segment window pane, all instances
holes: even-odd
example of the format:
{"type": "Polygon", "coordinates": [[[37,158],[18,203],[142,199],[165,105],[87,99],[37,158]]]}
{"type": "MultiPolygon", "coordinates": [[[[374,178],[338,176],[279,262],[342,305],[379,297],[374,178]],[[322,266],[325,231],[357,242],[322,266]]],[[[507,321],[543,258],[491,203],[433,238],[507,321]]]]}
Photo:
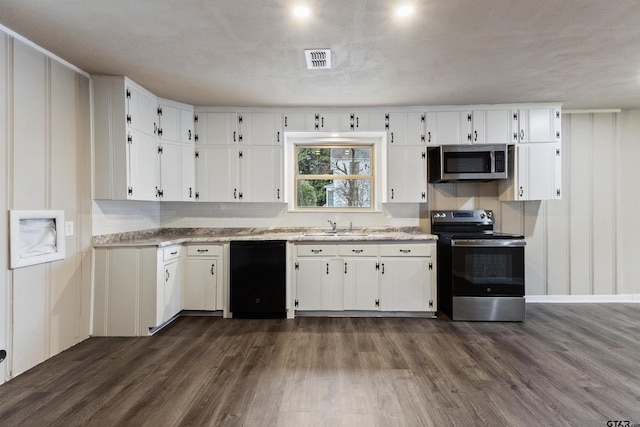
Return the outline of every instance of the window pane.
{"type": "Polygon", "coordinates": [[[331,167],[331,148],[315,147],[298,147],[298,173],[301,175],[319,175],[332,174],[331,167]]]}
{"type": "Polygon", "coordinates": [[[298,175],[371,175],[371,147],[342,147],[338,148],[318,147],[298,147],[298,175]]]}
{"type": "Polygon", "coordinates": [[[371,207],[371,179],[346,179],[324,180],[308,180],[300,179],[298,182],[298,206],[303,207],[371,207]]]}

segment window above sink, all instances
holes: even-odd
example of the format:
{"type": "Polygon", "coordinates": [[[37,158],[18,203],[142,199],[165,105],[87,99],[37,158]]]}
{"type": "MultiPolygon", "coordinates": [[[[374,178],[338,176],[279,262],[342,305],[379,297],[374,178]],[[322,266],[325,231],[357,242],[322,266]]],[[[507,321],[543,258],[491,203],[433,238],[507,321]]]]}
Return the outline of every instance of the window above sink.
{"type": "Polygon", "coordinates": [[[381,212],[381,192],[385,184],[386,168],[386,132],[352,132],[347,135],[331,134],[320,132],[287,132],[285,136],[285,197],[290,211],[305,212],[334,211],[345,212],[381,212]]]}

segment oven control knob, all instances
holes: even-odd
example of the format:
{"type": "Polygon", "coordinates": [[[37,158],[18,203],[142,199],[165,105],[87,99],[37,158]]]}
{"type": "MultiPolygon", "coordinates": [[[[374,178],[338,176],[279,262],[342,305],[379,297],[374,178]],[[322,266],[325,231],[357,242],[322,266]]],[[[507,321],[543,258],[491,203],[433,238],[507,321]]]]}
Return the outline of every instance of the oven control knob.
{"type": "Polygon", "coordinates": [[[483,219],[487,216],[486,215],[484,212],[480,214],[480,218],[483,219]]]}
{"type": "Polygon", "coordinates": [[[491,288],[487,288],[487,292],[491,292],[491,288]]]}

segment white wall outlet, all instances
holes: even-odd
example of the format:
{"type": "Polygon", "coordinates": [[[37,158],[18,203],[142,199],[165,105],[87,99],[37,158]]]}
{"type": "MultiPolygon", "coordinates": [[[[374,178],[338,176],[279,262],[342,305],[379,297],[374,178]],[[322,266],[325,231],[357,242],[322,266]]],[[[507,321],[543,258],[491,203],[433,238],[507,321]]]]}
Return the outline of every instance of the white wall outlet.
{"type": "Polygon", "coordinates": [[[74,234],[74,222],[72,221],[66,221],[65,224],[65,235],[68,236],[73,236],[74,234]]]}

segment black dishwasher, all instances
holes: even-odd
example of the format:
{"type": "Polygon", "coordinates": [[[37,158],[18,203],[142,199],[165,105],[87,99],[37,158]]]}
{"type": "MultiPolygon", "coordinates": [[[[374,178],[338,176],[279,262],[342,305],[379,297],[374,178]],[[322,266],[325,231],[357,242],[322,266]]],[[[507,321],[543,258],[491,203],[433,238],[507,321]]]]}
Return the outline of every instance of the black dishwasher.
{"type": "Polygon", "coordinates": [[[231,241],[230,246],[230,309],[234,318],[286,318],[285,302],[286,288],[286,248],[285,241],[231,241]]]}

